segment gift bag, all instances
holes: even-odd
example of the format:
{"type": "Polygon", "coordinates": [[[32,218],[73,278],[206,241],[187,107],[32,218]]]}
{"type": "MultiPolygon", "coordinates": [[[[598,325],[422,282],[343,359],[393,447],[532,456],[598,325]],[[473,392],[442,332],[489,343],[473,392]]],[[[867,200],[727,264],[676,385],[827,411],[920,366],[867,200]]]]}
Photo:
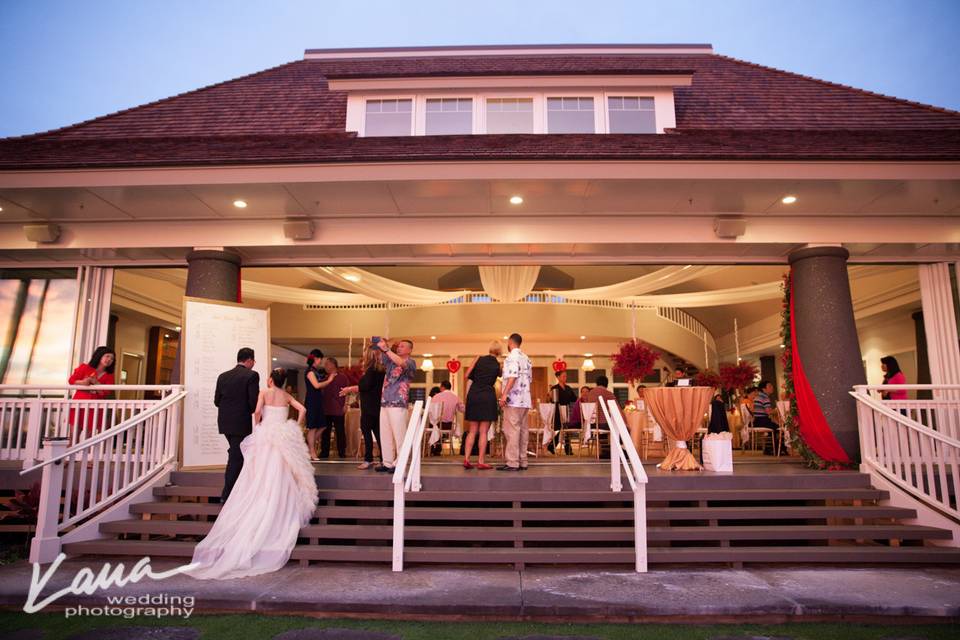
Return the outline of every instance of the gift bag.
{"type": "MultiPolygon", "coordinates": [[[[702,453],[704,469],[708,471],[721,472],[733,472],[732,438],[713,437],[707,436],[702,442],[702,453]]],[[[710,434],[713,435],[724,435],[722,434],[710,434]]]]}

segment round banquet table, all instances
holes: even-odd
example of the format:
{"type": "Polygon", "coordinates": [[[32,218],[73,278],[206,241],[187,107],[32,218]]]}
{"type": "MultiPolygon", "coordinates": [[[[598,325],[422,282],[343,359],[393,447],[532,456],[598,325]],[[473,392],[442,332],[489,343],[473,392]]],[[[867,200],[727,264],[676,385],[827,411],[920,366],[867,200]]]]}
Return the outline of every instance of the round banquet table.
{"type": "Polygon", "coordinates": [[[646,404],[668,440],[674,441],[675,447],[670,450],[658,467],[665,470],[701,470],[702,468],[687,448],[686,442],[692,439],[702,424],[704,416],[714,393],[711,387],[661,387],[647,389],[645,393],[646,404]]]}

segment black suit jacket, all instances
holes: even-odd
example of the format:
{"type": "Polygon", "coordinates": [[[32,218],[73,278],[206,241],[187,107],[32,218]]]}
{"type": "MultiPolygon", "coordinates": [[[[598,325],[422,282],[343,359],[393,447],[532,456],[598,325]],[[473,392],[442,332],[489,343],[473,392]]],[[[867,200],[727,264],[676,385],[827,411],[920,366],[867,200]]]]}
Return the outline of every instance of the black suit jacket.
{"type": "Polygon", "coordinates": [[[252,415],[256,407],[259,391],[259,373],[238,364],[236,367],[223,373],[218,377],[214,397],[214,403],[218,408],[218,429],[220,434],[235,435],[249,435],[252,431],[252,415]]]}

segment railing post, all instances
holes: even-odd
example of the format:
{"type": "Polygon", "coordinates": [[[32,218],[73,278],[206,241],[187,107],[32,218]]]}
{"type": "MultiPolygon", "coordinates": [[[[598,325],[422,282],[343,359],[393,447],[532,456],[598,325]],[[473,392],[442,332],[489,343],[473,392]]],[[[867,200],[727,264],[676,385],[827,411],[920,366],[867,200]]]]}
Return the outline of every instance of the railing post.
{"type": "Polygon", "coordinates": [[[634,491],[634,521],[636,568],[636,572],[644,573],[648,571],[647,530],[645,484],[638,482],[634,491]]]}
{"type": "MultiPolygon", "coordinates": [[[[613,419],[611,415],[606,415],[609,433],[610,449],[611,490],[619,493],[622,489],[622,484],[620,460],[620,434],[617,426],[613,423],[613,419]]],[[[600,447],[599,428],[598,429],[598,435],[597,446],[600,447]]],[[[606,410],[604,414],[610,414],[606,410]]]]}
{"type": "MultiPolygon", "coordinates": [[[[60,462],[43,466],[41,485],[41,493],[39,505],[36,531],[31,543],[29,558],[31,563],[45,563],[52,562],[60,552],[59,524],[64,465],[60,462]]],[[[45,460],[53,459],[63,454],[68,447],[68,440],[64,438],[51,438],[46,440],[43,451],[45,460]]]]}
{"type": "Polygon", "coordinates": [[[394,511],[393,534],[393,547],[392,570],[395,572],[403,572],[404,535],[404,523],[405,525],[404,504],[405,492],[403,483],[394,483],[394,511]]]}
{"type": "Polygon", "coordinates": [[[29,399],[29,402],[25,405],[29,407],[28,413],[27,430],[23,466],[24,469],[31,467],[39,460],[39,452],[41,439],[42,425],[41,417],[43,410],[42,399],[39,397],[29,399]]]}

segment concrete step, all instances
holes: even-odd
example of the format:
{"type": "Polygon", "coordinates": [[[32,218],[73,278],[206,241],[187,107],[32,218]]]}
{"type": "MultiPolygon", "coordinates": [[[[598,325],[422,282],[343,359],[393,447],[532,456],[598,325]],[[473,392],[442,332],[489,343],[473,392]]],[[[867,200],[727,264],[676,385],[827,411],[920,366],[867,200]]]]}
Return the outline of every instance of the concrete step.
{"type": "MultiPolygon", "coordinates": [[[[941,547],[890,547],[875,545],[833,545],[829,546],[761,547],[707,547],[649,548],[648,561],[652,564],[724,563],[735,562],[758,563],[823,563],[832,564],[855,563],[881,564],[894,563],[923,564],[960,564],[960,549],[941,547]]],[[[406,563],[497,564],[503,563],[596,565],[601,564],[632,565],[636,559],[632,548],[561,547],[487,548],[406,547],[404,557],[406,563]]],[[[65,544],[64,551],[71,556],[86,555],[191,557],[195,543],[188,541],[155,541],[98,540],[65,544]]],[[[292,550],[291,559],[345,562],[389,562],[393,554],[389,546],[299,545],[292,550]]]]}
{"type": "MultiPolygon", "coordinates": [[[[883,540],[896,539],[905,540],[950,539],[950,531],[925,526],[893,524],[889,525],[724,526],[648,527],[648,538],[652,541],[782,540],[883,540]]],[[[590,526],[576,527],[446,526],[407,526],[403,529],[408,540],[490,542],[519,540],[526,541],[632,541],[634,536],[633,527],[604,527],[590,526]]],[[[101,532],[117,535],[194,536],[207,535],[213,522],[199,521],[141,520],[133,519],[108,522],[100,526],[101,532]]],[[[300,538],[359,540],[392,540],[393,525],[309,525],[301,529],[300,538]]]]}

